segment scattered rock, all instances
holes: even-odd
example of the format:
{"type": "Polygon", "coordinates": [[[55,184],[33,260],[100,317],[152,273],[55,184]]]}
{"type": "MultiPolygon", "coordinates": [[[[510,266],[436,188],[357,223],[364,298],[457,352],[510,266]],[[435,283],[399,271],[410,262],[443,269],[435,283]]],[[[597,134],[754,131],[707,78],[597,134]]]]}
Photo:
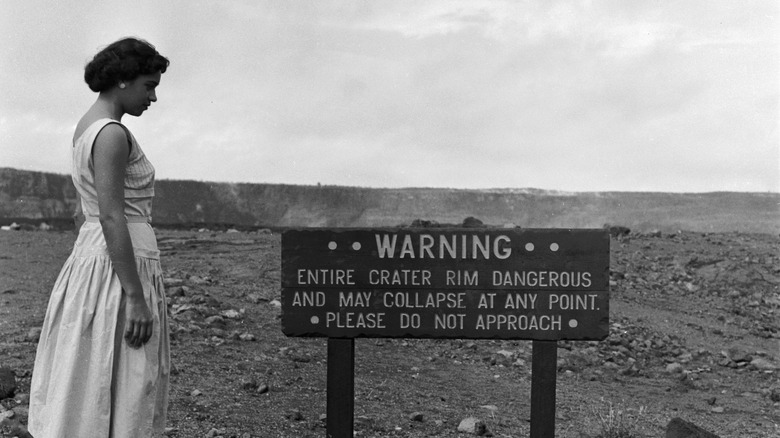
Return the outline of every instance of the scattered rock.
{"type": "Polygon", "coordinates": [[[201,391],[196,389],[197,390],[193,390],[190,394],[192,397],[196,397],[202,395],[202,393],[201,391]]]}
{"type": "Polygon", "coordinates": [[[33,438],[29,432],[26,427],[18,422],[14,422],[10,428],[10,436],[18,438],[33,438]]]}
{"type": "Polygon", "coordinates": [[[244,333],[239,335],[239,339],[242,341],[246,341],[248,342],[255,341],[256,339],[254,335],[250,333],[244,333]]]}
{"type": "Polygon", "coordinates": [[[16,383],[16,379],[14,371],[6,367],[2,367],[4,368],[0,368],[0,400],[8,398],[13,396],[17,388],[16,383]]]}
{"type": "Polygon", "coordinates": [[[25,405],[25,406],[29,404],[30,399],[30,395],[26,393],[18,393],[14,398],[17,402],[19,404],[25,405]]]}
{"type": "Polygon", "coordinates": [[[289,412],[286,416],[286,418],[292,421],[302,421],[304,418],[303,414],[298,410],[296,409],[289,412]]]}
{"type": "Polygon", "coordinates": [[[750,362],[750,366],[754,369],[765,371],[771,371],[776,370],[779,368],[777,364],[765,358],[755,358],[750,362]]]}
{"type": "Polygon", "coordinates": [[[164,278],[163,283],[166,288],[177,286],[180,286],[184,284],[184,280],[183,279],[168,277],[169,278],[164,278]]]}
{"type": "Polygon", "coordinates": [[[671,420],[667,426],[665,438],[719,438],[718,436],[678,417],[676,417],[671,420]]]}
{"type": "Polygon", "coordinates": [[[498,411],[498,407],[494,405],[482,405],[481,408],[486,409],[492,413],[490,414],[494,414],[498,411]]]}
{"type": "Polygon", "coordinates": [[[37,343],[40,337],[42,331],[42,327],[32,327],[28,332],[25,337],[25,342],[37,343]]]}
{"type": "Polygon", "coordinates": [[[230,319],[237,319],[241,317],[241,313],[238,311],[234,309],[231,309],[224,311],[220,314],[224,317],[230,319]]]}
{"type": "Polygon", "coordinates": [[[0,424],[1,424],[6,420],[11,419],[13,418],[15,414],[13,410],[6,410],[1,412],[0,413],[0,424]]]}
{"type": "Polygon", "coordinates": [[[263,294],[259,293],[252,293],[247,296],[247,297],[252,303],[257,304],[261,302],[262,301],[270,301],[263,294]]]}
{"type": "Polygon", "coordinates": [[[461,432],[467,433],[479,436],[484,436],[487,432],[487,428],[485,423],[477,418],[473,417],[469,417],[462,420],[459,424],[457,430],[461,432]]]}
{"type": "Polygon", "coordinates": [[[193,275],[188,278],[189,283],[190,282],[196,285],[203,285],[211,283],[211,279],[208,277],[202,277],[194,275],[193,275]]]}
{"type": "Polygon", "coordinates": [[[28,414],[29,416],[29,408],[25,405],[20,405],[12,409],[12,410],[16,419],[22,424],[27,424],[28,414]]]}
{"type": "Polygon", "coordinates": [[[218,315],[214,315],[209,317],[205,319],[205,322],[211,326],[213,326],[223,328],[227,325],[223,317],[218,315]]]}
{"type": "Polygon", "coordinates": [[[206,438],[216,438],[222,436],[226,434],[226,430],[224,429],[219,429],[213,428],[206,434],[206,438]]]}
{"type": "Polygon", "coordinates": [[[676,373],[680,373],[683,371],[683,367],[680,363],[674,362],[669,364],[666,367],[666,372],[672,374],[676,373]]]}
{"type": "Polygon", "coordinates": [[[737,348],[732,348],[727,351],[723,354],[732,361],[736,363],[743,362],[749,362],[752,360],[752,356],[747,352],[737,348]]]}
{"type": "Polygon", "coordinates": [[[220,340],[226,338],[227,334],[228,333],[224,330],[219,328],[213,327],[214,328],[210,328],[208,332],[211,337],[214,338],[219,338],[220,340]]]}
{"type": "Polygon", "coordinates": [[[414,412],[408,416],[410,421],[421,422],[424,420],[424,416],[423,413],[419,412],[414,412]]]}
{"type": "Polygon", "coordinates": [[[173,298],[185,297],[190,289],[186,286],[179,286],[167,287],[166,285],[165,291],[167,296],[173,298]]]}
{"type": "Polygon", "coordinates": [[[247,390],[257,390],[259,386],[259,385],[256,379],[251,377],[249,378],[245,378],[240,381],[240,385],[242,389],[247,390]]]}

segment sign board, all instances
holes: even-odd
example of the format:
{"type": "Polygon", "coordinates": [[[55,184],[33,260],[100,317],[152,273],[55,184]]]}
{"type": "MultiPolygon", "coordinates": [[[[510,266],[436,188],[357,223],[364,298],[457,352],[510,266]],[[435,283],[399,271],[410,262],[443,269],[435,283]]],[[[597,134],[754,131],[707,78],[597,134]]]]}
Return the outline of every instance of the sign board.
{"type": "Polygon", "coordinates": [[[285,231],[282,235],[282,331],[289,336],[318,336],[334,338],[377,337],[560,340],[599,340],[608,336],[609,296],[609,234],[603,229],[580,229],[393,228],[389,229],[306,229],[285,231]]]}

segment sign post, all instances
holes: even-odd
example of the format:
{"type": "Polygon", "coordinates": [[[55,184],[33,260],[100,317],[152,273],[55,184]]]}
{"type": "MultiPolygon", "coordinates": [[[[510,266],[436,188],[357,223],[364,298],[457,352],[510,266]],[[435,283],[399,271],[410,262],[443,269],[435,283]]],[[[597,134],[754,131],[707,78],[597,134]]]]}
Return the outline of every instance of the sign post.
{"type": "Polygon", "coordinates": [[[532,363],[531,410],[531,425],[530,436],[534,438],[538,437],[553,438],[555,429],[555,414],[557,375],[557,343],[553,341],[533,341],[532,363]]]}
{"type": "Polygon", "coordinates": [[[516,339],[533,340],[531,437],[553,437],[554,433],[557,340],[601,340],[609,334],[609,234],[603,229],[495,229],[451,228],[421,229],[310,229],[285,231],[282,235],[282,330],[288,336],[328,336],[328,437],[352,437],[354,403],[354,337],[416,338],[516,339]]]}
{"type": "Polygon", "coordinates": [[[328,338],[327,386],[327,433],[329,438],[352,437],[354,424],[354,339],[346,339],[328,338]]]}

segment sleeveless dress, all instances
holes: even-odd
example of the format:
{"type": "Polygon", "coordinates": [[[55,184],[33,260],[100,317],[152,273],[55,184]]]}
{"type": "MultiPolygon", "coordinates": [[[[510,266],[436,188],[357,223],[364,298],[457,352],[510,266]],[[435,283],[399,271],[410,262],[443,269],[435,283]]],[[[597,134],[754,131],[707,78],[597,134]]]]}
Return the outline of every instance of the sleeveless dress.
{"type": "Polygon", "coordinates": [[[35,438],[144,438],[162,436],[167,413],[170,362],[169,337],[162,273],[154,230],[149,223],[154,186],[154,170],[131,133],[116,120],[100,119],[87,128],[73,144],[72,180],[81,198],[81,206],[87,220],[81,227],[72,252],[63,267],[52,290],[38,346],[31,385],[28,429],[35,438]],[[99,132],[110,123],[117,123],[126,131],[131,147],[125,178],[125,213],[145,299],[154,317],[152,338],[139,349],[130,348],[124,339],[125,309],[126,298],[111,262],[100,223],[91,149],[99,132]]]}

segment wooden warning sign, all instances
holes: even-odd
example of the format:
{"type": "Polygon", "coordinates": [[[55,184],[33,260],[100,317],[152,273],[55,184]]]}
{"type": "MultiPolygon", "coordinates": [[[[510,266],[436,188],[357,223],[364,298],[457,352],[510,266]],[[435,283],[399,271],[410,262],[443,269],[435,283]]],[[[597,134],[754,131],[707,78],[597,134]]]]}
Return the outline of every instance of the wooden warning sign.
{"type": "Polygon", "coordinates": [[[318,229],[285,231],[282,235],[282,331],[289,336],[318,336],[336,338],[376,337],[559,340],[599,340],[608,336],[609,294],[609,234],[601,229],[479,229],[467,228],[399,229],[318,229]]]}

